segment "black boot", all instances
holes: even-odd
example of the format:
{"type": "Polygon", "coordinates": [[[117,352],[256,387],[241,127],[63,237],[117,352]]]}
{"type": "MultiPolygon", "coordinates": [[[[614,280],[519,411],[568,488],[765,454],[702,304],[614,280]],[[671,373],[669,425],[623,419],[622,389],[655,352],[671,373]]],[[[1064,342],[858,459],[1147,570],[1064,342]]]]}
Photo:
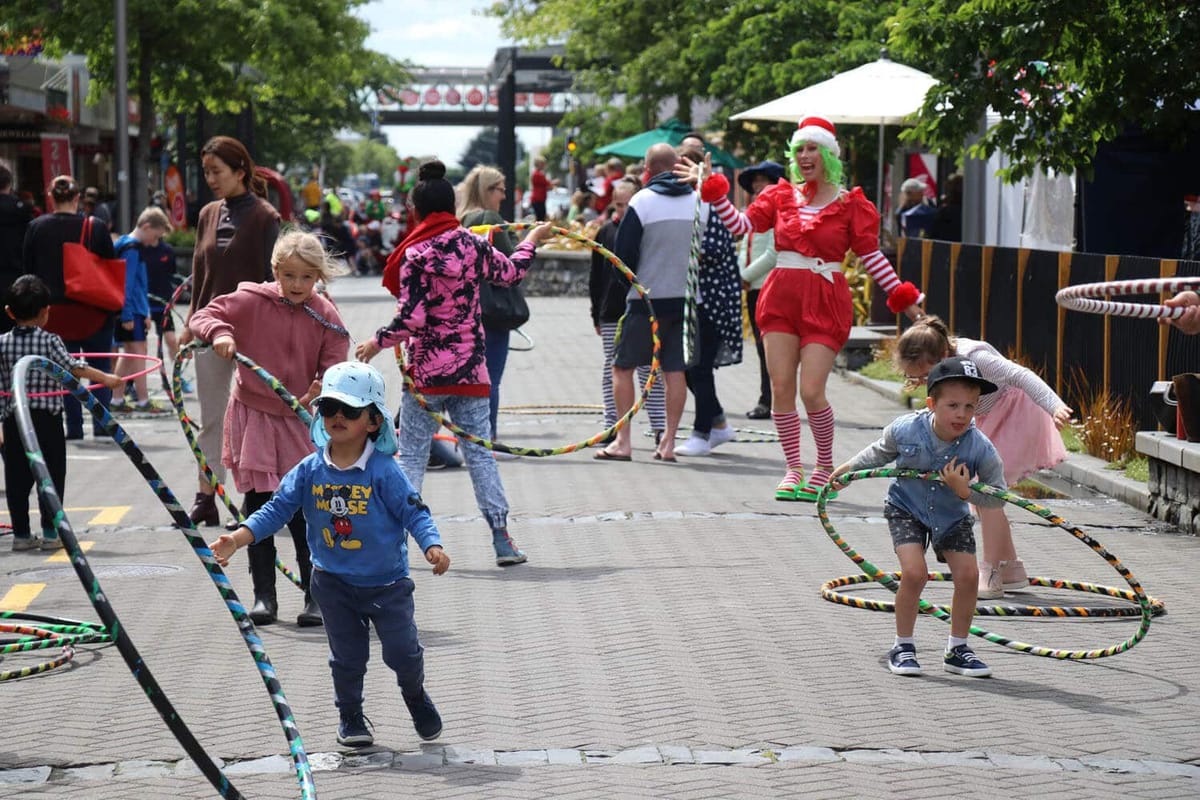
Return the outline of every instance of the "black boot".
{"type": "Polygon", "coordinates": [[[319,607],[315,600],[312,598],[310,593],[305,592],[305,603],[303,609],[297,617],[297,625],[301,627],[323,626],[323,617],[319,607]]]}
{"type": "Polygon", "coordinates": [[[270,543],[259,543],[248,546],[248,561],[254,587],[254,595],[255,601],[249,615],[252,621],[257,625],[266,625],[276,622],[278,607],[275,589],[275,550],[270,543]]]}
{"type": "Polygon", "coordinates": [[[193,506],[187,514],[194,525],[219,526],[219,512],[215,502],[215,495],[198,492],[195,497],[193,506]]]}

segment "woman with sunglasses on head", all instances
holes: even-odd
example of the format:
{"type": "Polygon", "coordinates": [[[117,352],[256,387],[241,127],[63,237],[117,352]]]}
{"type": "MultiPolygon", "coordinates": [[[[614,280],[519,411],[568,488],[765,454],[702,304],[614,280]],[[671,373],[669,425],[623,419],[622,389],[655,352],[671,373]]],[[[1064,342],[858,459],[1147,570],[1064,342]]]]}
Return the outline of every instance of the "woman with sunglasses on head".
{"type": "MultiPolygon", "coordinates": [[[[366,363],[385,348],[403,344],[413,381],[431,411],[450,415],[454,423],[473,436],[489,439],[489,374],[484,352],[484,335],[480,306],[480,288],[486,281],[508,287],[521,279],[533,261],[536,245],[550,236],[550,223],[536,226],[509,257],[462,227],[455,215],[455,190],[445,178],[445,165],[435,160],[420,166],[419,179],[410,196],[418,223],[392,252],[384,272],[384,285],[397,299],[397,313],[389,323],[356,348],[356,358],[366,363]]],[[[490,528],[498,567],[526,562],[526,556],[513,541],[507,529],[508,503],[496,463],[487,448],[464,440],[462,448],[480,511],[490,528]]],[[[410,482],[420,492],[437,423],[408,391],[401,400],[400,462],[410,482]]]]}
{"type": "MultiPolygon", "coordinates": [[[[271,374],[304,406],[320,393],[322,376],[329,367],[347,359],[350,337],[333,302],[315,291],[316,284],[349,273],[345,262],[329,257],[316,234],[292,230],[278,239],[271,255],[273,283],[242,282],[235,291],[217,297],[189,318],[189,329],[196,337],[211,343],[214,356],[232,364],[235,353],[242,353],[271,374]]],[[[235,383],[223,420],[221,463],[233,473],[236,489],[244,494],[243,514],[247,517],[265,505],[280,485],[283,476],[314,450],[309,430],[266,382],[238,363],[235,383]]],[[[276,549],[273,535],[250,546],[248,560],[255,595],[250,618],[258,625],[273,623],[277,617],[276,576],[276,549]]],[[[288,524],[296,550],[297,565],[305,593],[304,606],[297,618],[298,626],[322,625],[322,615],[310,592],[311,565],[303,516],[297,512],[288,524]]]]}
{"type": "MultiPolygon", "coordinates": [[[[459,221],[467,228],[479,225],[506,223],[499,211],[507,192],[505,176],[497,167],[477,164],[467,175],[455,190],[459,221]]],[[[482,305],[486,363],[491,384],[489,406],[490,439],[496,440],[497,436],[500,385],[507,362],[511,330],[520,325],[490,315],[488,297],[484,296],[482,305]]],[[[490,237],[492,246],[506,256],[513,256],[514,244],[507,231],[494,231],[490,237]]],[[[520,293],[519,282],[506,290],[515,293],[520,293]]],[[[497,453],[497,458],[508,455],[497,453]]]]}

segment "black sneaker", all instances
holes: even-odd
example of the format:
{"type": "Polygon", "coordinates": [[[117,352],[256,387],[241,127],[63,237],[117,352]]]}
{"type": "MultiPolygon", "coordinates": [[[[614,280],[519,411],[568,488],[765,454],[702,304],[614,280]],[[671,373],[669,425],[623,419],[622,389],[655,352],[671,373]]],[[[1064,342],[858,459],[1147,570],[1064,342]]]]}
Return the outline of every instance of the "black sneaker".
{"type": "Polygon", "coordinates": [[[888,668],[894,674],[906,676],[918,676],[923,673],[916,657],[916,647],[912,644],[905,643],[897,645],[890,650],[888,656],[888,668]]]}
{"type": "Polygon", "coordinates": [[[428,693],[422,690],[419,696],[412,697],[404,696],[404,701],[412,717],[414,728],[422,740],[430,741],[437,739],[443,728],[442,720],[428,693]]]}
{"type": "Polygon", "coordinates": [[[363,747],[372,745],[374,740],[370,729],[374,727],[362,712],[342,712],[337,733],[337,740],[339,744],[351,747],[363,747]]]}
{"type": "Polygon", "coordinates": [[[992,675],[992,670],[985,663],[980,660],[968,645],[963,644],[955,647],[944,655],[944,667],[947,672],[973,677],[986,677],[992,675]]]}

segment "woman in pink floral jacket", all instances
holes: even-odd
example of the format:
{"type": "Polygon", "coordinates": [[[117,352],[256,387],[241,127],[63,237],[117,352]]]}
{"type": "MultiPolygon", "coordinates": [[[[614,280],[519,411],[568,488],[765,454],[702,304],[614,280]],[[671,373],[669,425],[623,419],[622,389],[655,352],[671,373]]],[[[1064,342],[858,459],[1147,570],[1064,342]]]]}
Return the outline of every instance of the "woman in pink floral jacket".
{"type": "MultiPolygon", "coordinates": [[[[416,388],[427,400],[430,410],[448,414],[467,433],[486,439],[490,436],[489,406],[490,386],[486,365],[479,293],[482,282],[506,286],[519,282],[532,262],[536,246],[551,234],[549,223],[537,226],[515,250],[510,259],[458,224],[453,187],[444,179],[445,167],[439,160],[421,165],[418,182],[410,194],[419,223],[389,257],[383,283],[397,299],[397,316],[355,351],[359,360],[368,361],[386,347],[403,344],[416,388]]],[[[494,458],[484,447],[464,442],[463,451],[479,507],[492,532],[497,565],[504,566],[526,562],[526,555],[514,544],[507,530],[508,503],[494,458]]],[[[410,482],[420,492],[431,443],[438,424],[409,393],[402,398],[400,421],[400,462],[410,482]]]]}

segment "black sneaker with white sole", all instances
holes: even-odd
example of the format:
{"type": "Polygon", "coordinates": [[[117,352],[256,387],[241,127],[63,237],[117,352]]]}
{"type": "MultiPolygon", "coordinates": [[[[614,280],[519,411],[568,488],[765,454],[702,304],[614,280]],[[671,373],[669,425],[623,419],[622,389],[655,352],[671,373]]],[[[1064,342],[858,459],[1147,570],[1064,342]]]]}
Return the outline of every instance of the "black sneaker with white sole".
{"type": "Polygon", "coordinates": [[[992,674],[992,669],[982,662],[968,645],[963,644],[955,647],[946,653],[944,657],[944,669],[948,672],[971,677],[986,677],[992,674]]]}
{"type": "Polygon", "coordinates": [[[906,676],[919,676],[922,672],[920,665],[916,657],[916,650],[913,644],[904,643],[895,646],[888,653],[888,668],[894,674],[906,676]]]}

